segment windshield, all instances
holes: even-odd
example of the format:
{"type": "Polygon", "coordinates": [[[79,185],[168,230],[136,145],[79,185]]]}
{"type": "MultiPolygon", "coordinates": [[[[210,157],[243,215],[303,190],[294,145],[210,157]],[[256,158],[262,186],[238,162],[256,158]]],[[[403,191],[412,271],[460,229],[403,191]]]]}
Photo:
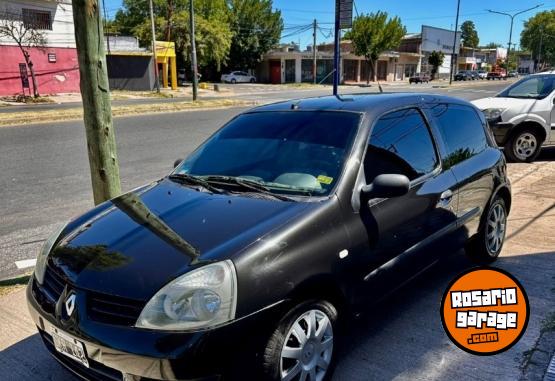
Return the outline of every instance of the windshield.
{"type": "Polygon", "coordinates": [[[333,188],[337,182],[353,142],[360,120],[360,114],[351,112],[305,111],[284,111],[282,112],[259,112],[243,114],[234,119],[203,144],[178,167],[174,173],[182,173],[208,179],[212,176],[227,176],[241,178],[260,183],[272,192],[303,195],[327,195],[333,188]]]}
{"type": "Polygon", "coordinates": [[[542,99],[548,96],[555,88],[555,75],[535,75],[523,79],[517,82],[496,96],[499,97],[532,99],[542,99]]]}

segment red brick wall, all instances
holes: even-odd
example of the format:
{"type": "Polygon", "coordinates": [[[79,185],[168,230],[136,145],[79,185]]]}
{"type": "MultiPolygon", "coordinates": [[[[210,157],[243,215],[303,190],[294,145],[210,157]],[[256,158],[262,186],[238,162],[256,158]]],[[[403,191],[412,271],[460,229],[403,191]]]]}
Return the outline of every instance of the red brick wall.
{"type": "MultiPolygon", "coordinates": [[[[44,51],[34,48],[29,51],[33,63],[38,84],[39,94],[44,95],[60,93],[79,92],[79,75],[76,48],[48,48],[44,51]],[[48,62],[48,53],[56,53],[56,63],[48,62]]],[[[19,69],[19,63],[24,63],[25,61],[19,48],[15,46],[10,46],[2,45],[0,48],[0,95],[10,95],[21,94],[22,90],[19,69]]],[[[30,72],[28,71],[30,87],[32,92],[32,82],[30,72]]]]}

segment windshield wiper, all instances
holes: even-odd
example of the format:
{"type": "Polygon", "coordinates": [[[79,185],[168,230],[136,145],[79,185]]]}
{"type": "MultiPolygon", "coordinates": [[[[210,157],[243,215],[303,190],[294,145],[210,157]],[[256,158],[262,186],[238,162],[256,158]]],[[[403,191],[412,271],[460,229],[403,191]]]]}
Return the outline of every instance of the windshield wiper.
{"type": "Polygon", "coordinates": [[[176,173],[169,175],[170,179],[184,184],[193,185],[199,185],[209,191],[213,193],[221,194],[225,192],[221,190],[211,184],[205,180],[198,177],[183,173],[176,173]]]}
{"type": "Polygon", "coordinates": [[[271,196],[277,199],[284,201],[294,201],[292,198],[272,192],[269,188],[258,182],[251,180],[238,177],[231,176],[215,175],[211,175],[207,176],[203,176],[202,179],[210,183],[231,184],[247,190],[271,196]]]}

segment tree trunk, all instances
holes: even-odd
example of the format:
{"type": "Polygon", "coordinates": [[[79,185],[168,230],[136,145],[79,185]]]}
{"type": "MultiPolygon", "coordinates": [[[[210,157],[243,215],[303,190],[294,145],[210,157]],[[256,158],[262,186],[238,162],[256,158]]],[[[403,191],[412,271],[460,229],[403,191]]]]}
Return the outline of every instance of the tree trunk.
{"type": "Polygon", "coordinates": [[[37,98],[41,95],[39,95],[38,87],[34,70],[32,61],[30,59],[27,64],[31,73],[32,80],[33,86],[33,94],[35,98],[37,98]]]}
{"type": "Polygon", "coordinates": [[[103,32],[97,0],[73,0],[73,13],[80,78],[80,87],[83,104],[85,127],[94,201],[96,205],[121,194],[118,160],[116,150],[115,134],[112,121],[111,104],[103,40],[103,32]]]}
{"type": "Polygon", "coordinates": [[[378,60],[373,60],[372,71],[373,77],[373,81],[376,82],[377,80],[377,68],[378,60]]]}
{"type": "Polygon", "coordinates": [[[370,81],[371,69],[370,71],[371,64],[369,59],[366,59],[366,65],[367,69],[366,78],[366,83],[368,86],[370,81]]]}
{"type": "Polygon", "coordinates": [[[26,64],[29,69],[31,73],[32,82],[33,86],[33,94],[36,99],[40,96],[38,91],[38,87],[36,79],[32,61],[31,61],[29,53],[20,45],[19,46],[20,50],[21,50],[25,60],[26,64]]]}

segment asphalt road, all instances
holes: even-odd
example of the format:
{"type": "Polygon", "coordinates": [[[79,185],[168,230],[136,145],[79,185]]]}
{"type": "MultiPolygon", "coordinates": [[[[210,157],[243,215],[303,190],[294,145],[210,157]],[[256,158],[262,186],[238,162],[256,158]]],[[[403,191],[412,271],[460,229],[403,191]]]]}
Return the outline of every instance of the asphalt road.
{"type": "MultiPolygon", "coordinates": [[[[83,122],[79,121],[0,128],[0,279],[17,275],[29,270],[17,266],[15,262],[35,258],[42,243],[56,226],[93,206],[83,122]]],[[[194,111],[115,118],[115,122],[123,190],[128,190],[161,177],[170,171],[175,158],[184,157],[226,121],[245,109],[234,108],[206,111],[194,111]]],[[[389,86],[387,91],[416,91],[447,94],[467,99],[475,99],[497,93],[506,83],[479,83],[470,87],[438,89],[429,85],[407,86],[389,86]]],[[[325,95],[325,90],[273,90],[269,86],[240,87],[239,93],[243,99],[269,102],[301,97],[325,95]]],[[[376,92],[376,88],[353,88],[344,89],[351,92],[376,92]]]]}

